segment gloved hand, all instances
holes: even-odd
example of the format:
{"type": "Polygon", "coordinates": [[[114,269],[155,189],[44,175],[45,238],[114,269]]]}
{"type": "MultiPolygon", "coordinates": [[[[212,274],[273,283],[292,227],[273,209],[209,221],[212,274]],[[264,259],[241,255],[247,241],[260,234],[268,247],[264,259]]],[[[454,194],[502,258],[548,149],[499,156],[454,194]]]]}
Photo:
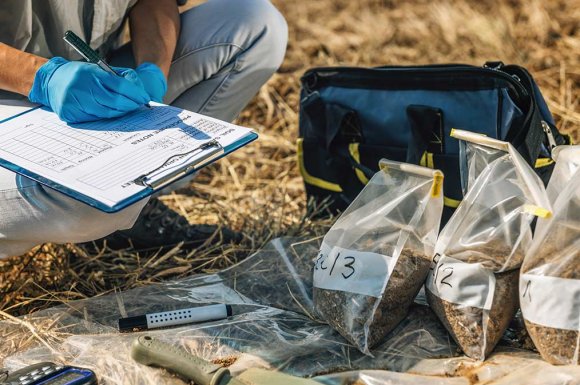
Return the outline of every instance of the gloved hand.
{"type": "Polygon", "coordinates": [[[131,69],[117,69],[118,77],[100,68],[95,64],[85,62],[69,61],[60,57],[54,57],[37,70],[29,96],[30,101],[48,106],[63,120],[69,123],[73,123],[118,117],[136,109],[149,102],[150,98],[137,74],[131,69]]]}
{"type": "Polygon", "coordinates": [[[151,99],[156,102],[161,102],[167,90],[167,84],[165,76],[160,68],[153,63],[145,62],[138,66],[135,70],[142,82],[151,99]]]}

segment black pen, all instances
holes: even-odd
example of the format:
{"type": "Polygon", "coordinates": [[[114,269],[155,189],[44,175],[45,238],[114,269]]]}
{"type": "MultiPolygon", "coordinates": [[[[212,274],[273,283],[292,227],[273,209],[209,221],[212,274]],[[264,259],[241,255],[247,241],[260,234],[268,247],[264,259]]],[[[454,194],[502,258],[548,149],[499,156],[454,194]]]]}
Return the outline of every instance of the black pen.
{"type": "Polygon", "coordinates": [[[101,68],[107,72],[119,76],[98,54],[96,51],[95,51],[85,42],[77,35],[69,30],[65,32],[63,39],[77,51],[86,60],[91,63],[97,64],[101,68]]]}
{"type": "Polygon", "coordinates": [[[232,315],[232,310],[231,305],[219,304],[176,310],[142,315],[119,319],[118,326],[120,332],[125,332],[145,330],[173,326],[178,326],[191,323],[197,323],[224,319],[232,315]]]}

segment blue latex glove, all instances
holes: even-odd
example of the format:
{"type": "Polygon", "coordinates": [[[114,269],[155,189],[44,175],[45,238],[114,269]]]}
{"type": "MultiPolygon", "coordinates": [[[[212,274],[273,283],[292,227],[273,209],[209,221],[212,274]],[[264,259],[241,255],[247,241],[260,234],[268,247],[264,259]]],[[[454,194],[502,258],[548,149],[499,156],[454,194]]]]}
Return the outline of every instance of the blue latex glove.
{"type": "Polygon", "coordinates": [[[91,121],[121,116],[149,102],[150,98],[137,74],[131,69],[117,69],[118,77],[102,69],[95,64],[85,62],[69,61],[60,57],[56,57],[51,59],[37,71],[29,96],[30,101],[48,106],[63,120],[69,123],[91,121]]]}
{"type": "Polygon", "coordinates": [[[156,102],[162,102],[164,96],[167,90],[167,84],[165,76],[160,68],[153,63],[145,62],[138,66],[135,70],[142,82],[151,99],[156,102]]]}

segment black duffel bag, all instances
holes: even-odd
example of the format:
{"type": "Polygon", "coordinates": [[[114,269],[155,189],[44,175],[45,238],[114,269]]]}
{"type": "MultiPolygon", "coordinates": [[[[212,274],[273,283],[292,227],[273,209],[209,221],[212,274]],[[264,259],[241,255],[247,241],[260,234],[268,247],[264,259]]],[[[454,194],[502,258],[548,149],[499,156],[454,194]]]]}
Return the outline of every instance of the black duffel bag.
{"type": "Polygon", "coordinates": [[[458,141],[450,136],[451,129],[456,128],[480,133],[512,143],[546,183],[554,166],[549,154],[554,146],[569,143],[569,138],[560,134],[535,81],[526,69],[515,65],[504,65],[500,62],[489,62],[483,67],[453,64],[404,67],[354,68],[350,67],[316,68],[307,71],[302,78],[298,148],[299,168],[305,182],[307,195],[318,201],[326,199],[332,211],[342,211],[350,204],[378,168],[378,162],[382,158],[418,164],[442,170],[445,175],[444,189],[445,199],[444,224],[462,199],[458,157],[459,147],[458,141]]]}

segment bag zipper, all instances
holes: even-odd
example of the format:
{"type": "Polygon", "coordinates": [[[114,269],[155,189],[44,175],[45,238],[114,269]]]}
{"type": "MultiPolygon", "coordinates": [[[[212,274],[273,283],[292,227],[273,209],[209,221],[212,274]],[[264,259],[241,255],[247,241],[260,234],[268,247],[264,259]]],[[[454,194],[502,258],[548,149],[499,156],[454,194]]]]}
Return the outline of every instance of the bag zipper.
{"type": "MultiPolygon", "coordinates": [[[[517,77],[501,70],[501,67],[478,67],[462,64],[441,64],[437,65],[431,65],[407,67],[397,66],[388,66],[373,68],[347,67],[323,67],[311,69],[304,74],[303,79],[303,83],[308,91],[312,91],[316,86],[320,79],[330,78],[338,74],[350,76],[356,76],[356,79],[361,80],[366,76],[371,75],[376,75],[397,77],[401,74],[413,74],[417,76],[448,74],[456,77],[461,75],[470,76],[475,74],[493,78],[499,78],[506,81],[516,92],[518,96],[528,96],[528,92],[517,77]],[[452,74],[450,70],[456,70],[452,74]]],[[[339,83],[341,79],[333,79],[339,83]]]]}
{"type": "Polygon", "coordinates": [[[547,137],[550,150],[554,149],[557,145],[557,143],[550,127],[543,119],[541,123],[543,130],[545,133],[547,137]]]}
{"type": "Polygon", "coordinates": [[[514,74],[511,74],[501,69],[505,66],[503,62],[499,61],[501,62],[488,62],[483,65],[483,68],[491,70],[503,75],[504,74],[510,76],[518,82],[522,87],[525,93],[523,94],[528,95],[527,89],[521,84],[521,80],[520,77],[514,74]],[[494,65],[491,64],[496,64],[494,65]]]}

